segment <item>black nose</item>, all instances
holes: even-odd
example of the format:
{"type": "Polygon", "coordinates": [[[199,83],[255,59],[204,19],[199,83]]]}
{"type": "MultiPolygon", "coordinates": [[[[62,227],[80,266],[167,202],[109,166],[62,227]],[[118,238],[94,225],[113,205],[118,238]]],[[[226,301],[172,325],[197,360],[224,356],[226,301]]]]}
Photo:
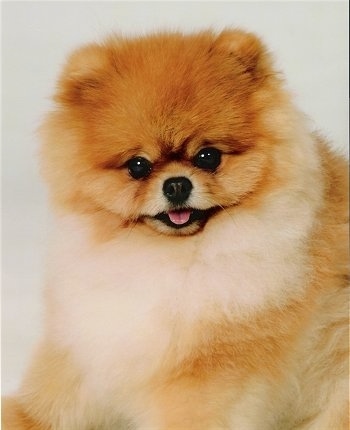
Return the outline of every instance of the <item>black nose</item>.
{"type": "Polygon", "coordinates": [[[173,177],[166,180],[163,185],[163,192],[167,199],[172,203],[180,204],[185,202],[189,197],[193,186],[191,182],[188,178],[184,177],[173,177]]]}

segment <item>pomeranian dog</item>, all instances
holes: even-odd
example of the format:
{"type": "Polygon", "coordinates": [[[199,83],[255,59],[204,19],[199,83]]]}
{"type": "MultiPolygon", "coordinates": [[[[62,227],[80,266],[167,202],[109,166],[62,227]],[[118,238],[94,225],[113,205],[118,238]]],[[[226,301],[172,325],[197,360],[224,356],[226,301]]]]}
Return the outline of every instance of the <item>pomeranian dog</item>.
{"type": "Polygon", "coordinates": [[[258,37],[240,30],[227,30],[217,34],[209,30],[198,34],[162,33],[128,39],[116,37],[81,48],[70,57],[59,80],[55,96],[56,108],[46,119],[42,127],[42,166],[56,215],[55,231],[47,273],[45,334],[16,397],[3,400],[3,430],[339,430],[348,429],[348,342],[347,161],[332,151],[321,137],[311,131],[303,115],[294,107],[280,74],[274,70],[270,55],[258,37]]]}

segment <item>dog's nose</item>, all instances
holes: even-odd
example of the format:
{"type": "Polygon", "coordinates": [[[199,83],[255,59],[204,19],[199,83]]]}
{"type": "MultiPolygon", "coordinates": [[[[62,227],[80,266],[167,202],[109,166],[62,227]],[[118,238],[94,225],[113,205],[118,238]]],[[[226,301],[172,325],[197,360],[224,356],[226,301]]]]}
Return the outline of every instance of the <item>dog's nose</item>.
{"type": "Polygon", "coordinates": [[[184,177],[173,177],[166,180],[163,185],[163,192],[167,199],[172,203],[180,204],[185,202],[189,197],[193,186],[191,182],[188,178],[184,177]]]}

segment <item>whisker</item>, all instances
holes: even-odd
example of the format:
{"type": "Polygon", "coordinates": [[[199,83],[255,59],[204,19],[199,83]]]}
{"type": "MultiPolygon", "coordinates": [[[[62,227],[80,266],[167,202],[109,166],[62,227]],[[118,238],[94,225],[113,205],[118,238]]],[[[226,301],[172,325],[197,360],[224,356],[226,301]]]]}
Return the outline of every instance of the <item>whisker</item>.
{"type": "Polygon", "coordinates": [[[227,210],[227,208],[216,201],[212,199],[207,198],[206,196],[200,193],[198,193],[199,197],[213,207],[218,207],[222,210],[223,210],[226,215],[230,218],[232,222],[235,222],[234,218],[231,213],[227,210]]]}
{"type": "Polygon", "coordinates": [[[136,226],[137,224],[137,219],[131,219],[130,221],[131,225],[128,225],[127,230],[128,230],[126,238],[129,239],[131,234],[136,226]]]}

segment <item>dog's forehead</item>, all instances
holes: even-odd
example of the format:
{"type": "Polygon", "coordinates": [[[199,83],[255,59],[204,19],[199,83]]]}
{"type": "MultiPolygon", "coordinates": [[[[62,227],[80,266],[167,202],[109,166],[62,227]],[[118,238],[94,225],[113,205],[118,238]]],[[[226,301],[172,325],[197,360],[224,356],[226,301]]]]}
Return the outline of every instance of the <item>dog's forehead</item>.
{"type": "Polygon", "coordinates": [[[152,159],[165,158],[179,159],[192,157],[205,142],[228,141],[227,136],[234,136],[238,141],[241,134],[240,129],[248,116],[243,101],[240,77],[230,73],[218,58],[214,58],[204,49],[196,56],[193,51],[187,52],[178,49],[162,56],[162,50],[155,51],[148,48],[144,51],[138,52],[128,57],[119,58],[119,62],[127,62],[119,71],[109,83],[110,91],[106,92],[106,100],[105,109],[101,115],[104,121],[98,120],[97,127],[100,135],[106,138],[101,141],[103,147],[105,142],[114,142],[112,151],[119,152],[119,148],[128,148],[128,154],[142,152],[150,154],[152,159]],[[129,148],[137,148],[131,152],[129,148]]]}

